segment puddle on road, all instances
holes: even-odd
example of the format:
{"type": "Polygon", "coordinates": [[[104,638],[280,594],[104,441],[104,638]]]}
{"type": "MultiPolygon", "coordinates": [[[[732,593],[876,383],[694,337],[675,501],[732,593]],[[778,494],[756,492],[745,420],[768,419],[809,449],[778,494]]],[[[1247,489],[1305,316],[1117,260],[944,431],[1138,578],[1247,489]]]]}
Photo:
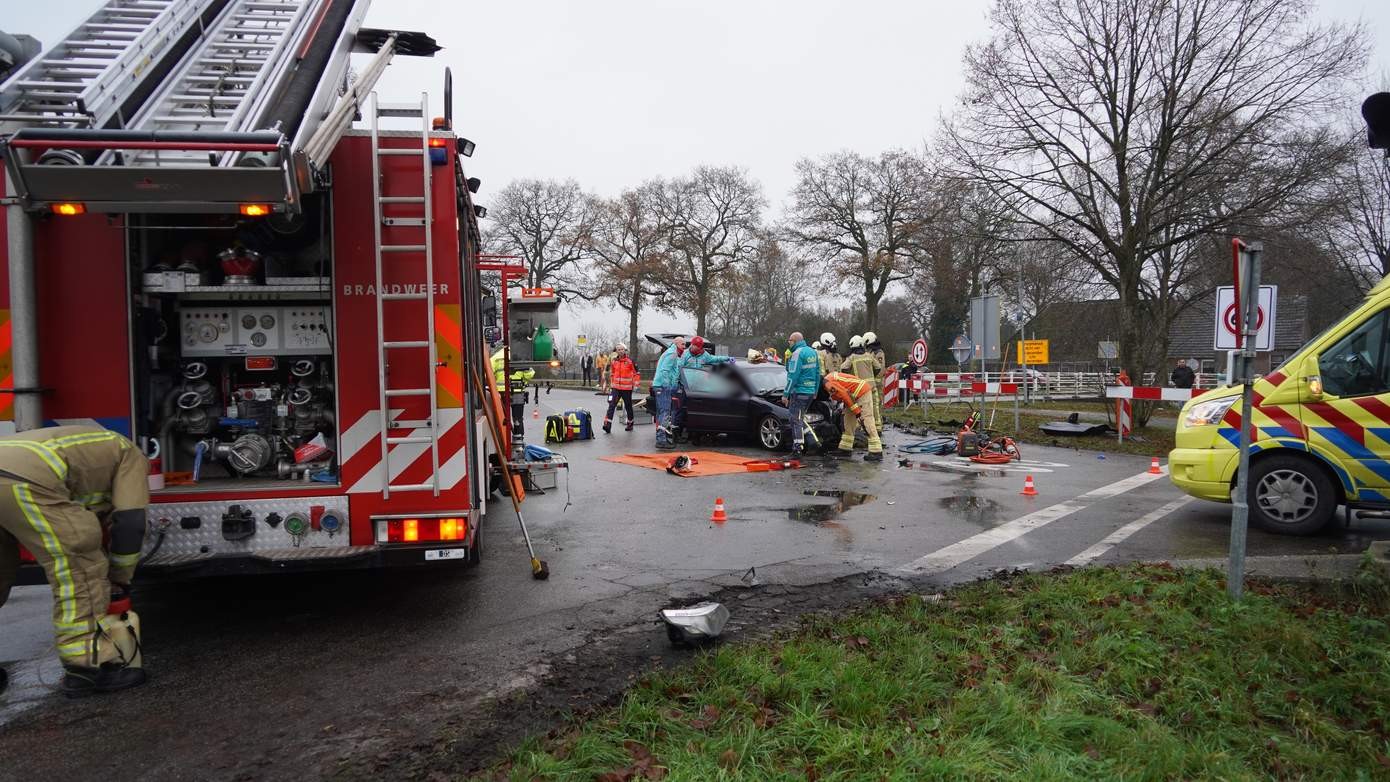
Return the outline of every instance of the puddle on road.
{"type": "Polygon", "coordinates": [[[835,520],[847,510],[875,499],[875,495],[839,490],[806,490],[802,493],[807,496],[835,498],[836,502],[800,505],[787,508],[788,517],[792,520],[821,524],[826,524],[835,520]]]}
{"type": "Polygon", "coordinates": [[[1001,507],[997,501],[968,494],[958,494],[937,499],[938,504],[944,509],[958,516],[971,523],[983,526],[993,526],[998,523],[1001,512],[1001,507]]]}

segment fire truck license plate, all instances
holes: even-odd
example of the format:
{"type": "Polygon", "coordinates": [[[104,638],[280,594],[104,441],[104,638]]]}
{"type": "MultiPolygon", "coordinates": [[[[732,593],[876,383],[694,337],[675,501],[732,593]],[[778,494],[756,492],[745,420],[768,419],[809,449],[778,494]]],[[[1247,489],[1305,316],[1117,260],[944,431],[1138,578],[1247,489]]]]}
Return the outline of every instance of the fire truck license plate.
{"type": "Polygon", "coordinates": [[[425,551],[425,561],[467,559],[467,548],[456,548],[454,549],[438,549],[425,551]]]}

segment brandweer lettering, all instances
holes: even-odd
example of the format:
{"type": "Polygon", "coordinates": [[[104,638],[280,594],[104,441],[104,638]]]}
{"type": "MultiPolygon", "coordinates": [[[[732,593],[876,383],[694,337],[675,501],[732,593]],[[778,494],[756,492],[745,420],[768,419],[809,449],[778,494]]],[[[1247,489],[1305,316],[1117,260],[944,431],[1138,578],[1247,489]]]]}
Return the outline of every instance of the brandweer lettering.
{"type": "MultiPolygon", "coordinates": [[[[343,284],[343,296],[376,296],[376,286],[372,284],[343,284]]],[[[389,294],[416,293],[424,292],[426,286],[422,284],[390,284],[383,286],[383,293],[389,294]]],[[[435,283],[431,290],[432,295],[439,296],[448,296],[448,283],[435,283]]]]}

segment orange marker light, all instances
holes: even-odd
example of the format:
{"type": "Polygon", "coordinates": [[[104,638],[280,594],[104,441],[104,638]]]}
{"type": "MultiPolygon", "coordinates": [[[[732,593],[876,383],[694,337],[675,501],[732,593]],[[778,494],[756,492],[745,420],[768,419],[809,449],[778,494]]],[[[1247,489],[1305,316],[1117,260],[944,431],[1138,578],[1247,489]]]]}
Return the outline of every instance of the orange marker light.
{"type": "Polygon", "coordinates": [[[429,147],[440,148],[446,147],[448,140],[443,138],[429,138],[429,147]]]}
{"type": "Polygon", "coordinates": [[[84,214],[86,211],[85,205],[81,203],[56,203],[51,205],[51,210],[53,214],[64,216],[72,216],[84,214]]]}
{"type": "Polygon", "coordinates": [[[403,524],[404,530],[403,537],[405,542],[417,542],[419,539],[419,521],[415,519],[406,519],[403,524]]]}
{"type": "Polygon", "coordinates": [[[562,363],[558,360],[553,360],[548,363],[553,368],[558,368],[562,363]]]}
{"type": "Polygon", "coordinates": [[[261,217],[271,215],[271,207],[267,204],[240,204],[240,213],[245,216],[254,217],[261,217]]]}

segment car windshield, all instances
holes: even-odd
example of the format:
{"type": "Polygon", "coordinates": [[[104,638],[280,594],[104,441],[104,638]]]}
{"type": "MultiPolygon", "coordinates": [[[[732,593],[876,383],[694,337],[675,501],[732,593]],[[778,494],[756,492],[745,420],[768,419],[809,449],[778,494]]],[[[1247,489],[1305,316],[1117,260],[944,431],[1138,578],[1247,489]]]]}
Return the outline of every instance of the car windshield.
{"type": "Polygon", "coordinates": [[[747,379],[754,395],[759,395],[771,392],[781,393],[785,389],[787,377],[786,369],[782,365],[768,364],[760,364],[756,365],[740,365],[741,374],[747,379]]]}

